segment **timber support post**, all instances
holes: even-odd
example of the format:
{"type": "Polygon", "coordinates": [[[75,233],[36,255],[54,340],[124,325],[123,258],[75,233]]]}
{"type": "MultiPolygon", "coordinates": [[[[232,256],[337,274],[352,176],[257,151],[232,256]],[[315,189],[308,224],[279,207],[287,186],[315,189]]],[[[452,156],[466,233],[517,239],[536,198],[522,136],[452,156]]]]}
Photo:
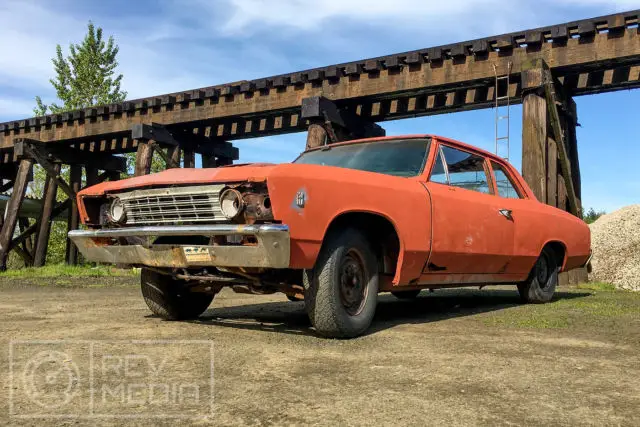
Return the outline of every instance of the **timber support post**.
{"type": "Polygon", "coordinates": [[[548,67],[542,60],[533,62],[521,75],[523,103],[522,167],[523,176],[533,191],[538,200],[567,211],[579,217],[582,215],[579,197],[579,169],[575,131],[576,122],[575,104],[571,98],[565,94],[558,82],[554,80],[548,67]]]}
{"type": "MultiPolygon", "coordinates": [[[[67,221],[68,231],[77,230],[79,226],[79,214],[77,204],[77,199],[73,198],[70,202],[70,207],[68,213],[67,221]]],[[[72,165],[70,168],[70,184],[72,188],[76,193],[80,191],[82,180],[82,166],[78,165],[72,165]]],[[[70,265],[74,265],[78,264],[78,250],[72,240],[67,237],[66,241],[65,260],[66,264],[70,265]]]]}
{"type": "MultiPolygon", "coordinates": [[[[0,267],[6,266],[7,253],[13,250],[24,259],[25,265],[44,266],[46,259],[52,221],[66,210],[69,211],[67,221],[70,230],[78,228],[79,221],[76,202],[76,194],[80,190],[82,181],[82,166],[85,165],[87,185],[97,184],[108,178],[118,176],[122,171],[126,171],[126,158],[106,153],[92,153],[70,146],[56,146],[52,144],[44,144],[36,140],[23,138],[15,141],[14,154],[20,161],[13,187],[13,192],[7,205],[6,217],[0,233],[0,267]],[[40,209],[36,222],[30,225],[25,218],[19,219],[19,214],[26,192],[27,183],[32,180],[33,164],[39,164],[46,173],[46,180],[40,209]],[[62,164],[70,164],[70,179],[68,184],[61,173],[62,164]],[[56,202],[58,187],[68,196],[64,202],[56,202]],[[20,221],[20,234],[14,238],[16,221],[20,221]],[[99,175],[99,170],[104,170],[104,173],[99,175]]],[[[66,262],[72,264],[77,262],[77,253],[72,243],[68,239],[65,257],[66,262]]]]}
{"type": "Polygon", "coordinates": [[[61,168],[61,164],[55,164],[53,167],[54,176],[47,175],[44,188],[41,210],[37,222],[37,227],[33,258],[33,266],[40,267],[44,265],[46,261],[47,251],[51,228],[52,211],[55,204],[58,186],[57,180],[60,174],[61,168]]]}
{"type": "Polygon", "coordinates": [[[341,141],[363,138],[381,136],[385,136],[386,132],[381,126],[358,115],[353,111],[346,109],[340,109],[333,101],[321,96],[302,99],[301,120],[307,121],[308,125],[308,129],[306,149],[314,148],[320,146],[341,141]]]}
{"type": "Polygon", "coordinates": [[[13,191],[6,206],[2,228],[0,232],[0,270],[6,270],[6,263],[12,239],[18,219],[18,213],[25,196],[28,183],[32,178],[33,159],[29,158],[23,158],[19,164],[16,177],[14,181],[13,191]]]}
{"type": "Polygon", "coordinates": [[[213,167],[232,164],[233,161],[239,159],[239,150],[230,143],[197,133],[191,132],[180,132],[172,133],[163,126],[155,123],[151,125],[138,124],[132,127],[132,138],[138,141],[138,148],[135,175],[138,176],[150,173],[151,163],[154,150],[162,157],[168,168],[180,167],[180,154],[182,154],[184,168],[195,168],[196,164],[195,157],[196,152],[202,154],[202,167],[213,167]],[[163,151],[163,147],[167,147],[167,151],[163,151]]]}
{"type": "Polygon", "coordinates": [[[151,171],[152,159],[155,151],[164,160],[167,169],[172,168],[180,167],[180,144],[166,128],[160,124],[152,123],[151,125],[143,124],[137,124],[132,127],[131,134],[132,139],[137,141],[137,150],[134,176],[148,175],[151,171]]]}

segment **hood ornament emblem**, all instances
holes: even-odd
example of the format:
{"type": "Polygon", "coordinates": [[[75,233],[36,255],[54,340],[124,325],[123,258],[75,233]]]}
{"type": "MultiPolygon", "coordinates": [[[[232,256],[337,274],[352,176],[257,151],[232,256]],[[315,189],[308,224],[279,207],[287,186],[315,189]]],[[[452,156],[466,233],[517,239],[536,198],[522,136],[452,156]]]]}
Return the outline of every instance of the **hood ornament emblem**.
{"type": "Polygon", "coordinates": [[[306,194],[305,192],[301,190],[301,191],[296,192],[295,203],[299,208],[304,208],[306,200],[306,194]]]}

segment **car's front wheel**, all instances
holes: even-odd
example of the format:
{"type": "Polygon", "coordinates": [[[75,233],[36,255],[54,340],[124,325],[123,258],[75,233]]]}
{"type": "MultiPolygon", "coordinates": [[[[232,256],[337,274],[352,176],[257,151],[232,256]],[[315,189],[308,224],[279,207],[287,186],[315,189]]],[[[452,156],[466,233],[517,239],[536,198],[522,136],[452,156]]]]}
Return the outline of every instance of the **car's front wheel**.
{"type": "Polygon", "coordinates": [[[371,323],[376,309],[379,280],[377,266],[377,259],[366,238],[360,231],[352,228],[333,232],[327,237],[313,270],[305,270],[303,278],[305,293],[304,298],[306,310],[313,325],[318,333],[324,336],[336,338],[346,338],[358,336],[365,332],[371,323]]]}
{"type": "Polygon", "coordinates": [[[549,247],[543,249],[542,253],[537,260],[528,278],[525,282],[518,284],[518,291],[523,302],[532,303],[545,303],[551,300],[555,292],[558,281],[558,263],[556,255],[549,247]]]}
{"type": "Polygon", "coordinates": [[[196,318],[208,308],[215,296],[211,294],[190,291],[183,281],[175,279],[168,275],[164,275],[149,269],[143,268],[141,272],[141,290],[145,301],[152,313],[166,320],[183,320],[196,318]]]}

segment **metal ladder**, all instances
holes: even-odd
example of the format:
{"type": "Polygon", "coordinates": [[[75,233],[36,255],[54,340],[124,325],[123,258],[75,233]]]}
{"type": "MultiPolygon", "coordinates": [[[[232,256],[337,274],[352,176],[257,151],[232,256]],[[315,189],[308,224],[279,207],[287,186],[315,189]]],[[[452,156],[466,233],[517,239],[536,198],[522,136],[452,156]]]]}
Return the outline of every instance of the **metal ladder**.
{"type": "Polygon", "coordinates": [[[495,77],[495,86],[494,90],[495,106],[495,155],[502,155],[506,150],[506,155],[501,156],[506,160],[509,161],[510,148],[510,99],[509,95],[510,85],[510,76],[513,63],[509,62],[507,75],[503,76],[498,76],[496,65],[493,65],[495,77]],[[503,96],[499,96],[498,91],[500,81],[506,81],[506,94],[503,96]],[[499,124],[501,120],[506,120],[506,134],[500,135],[500,128],[499,124]]]}

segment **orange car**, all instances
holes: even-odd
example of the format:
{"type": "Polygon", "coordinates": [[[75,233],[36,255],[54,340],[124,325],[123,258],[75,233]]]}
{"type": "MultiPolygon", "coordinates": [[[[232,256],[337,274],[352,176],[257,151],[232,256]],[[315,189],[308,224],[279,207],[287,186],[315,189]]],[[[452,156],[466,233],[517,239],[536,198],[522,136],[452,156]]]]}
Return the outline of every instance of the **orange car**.
{"type": "Polygon", "coordinates": [[[87,229],[68,233],[87,260],[140,266],[142,294],[152,312],[167,319],[185,319],[200,316],[223,287],[257,294],[284,292],[292,299],[302,299],[316,332],[329,337],[352,337],[363,333],[373,320],[378,292],[389,291],[399,298],[415,298],[421,289],[490,284],[516,284],[523,301],[542,303],[552,299],[560,272],[585,265],[590,258],[590,232],[585,222],[563,211],[538,202],[518,172],[504,160],[482,150],[439,136],[419,135],[367,139],[329,145],[306,151],[290,164],[251,164],[208,169],[172,169],[156,174],[96,185],[78,193],[79,214],[87,229]]]}

